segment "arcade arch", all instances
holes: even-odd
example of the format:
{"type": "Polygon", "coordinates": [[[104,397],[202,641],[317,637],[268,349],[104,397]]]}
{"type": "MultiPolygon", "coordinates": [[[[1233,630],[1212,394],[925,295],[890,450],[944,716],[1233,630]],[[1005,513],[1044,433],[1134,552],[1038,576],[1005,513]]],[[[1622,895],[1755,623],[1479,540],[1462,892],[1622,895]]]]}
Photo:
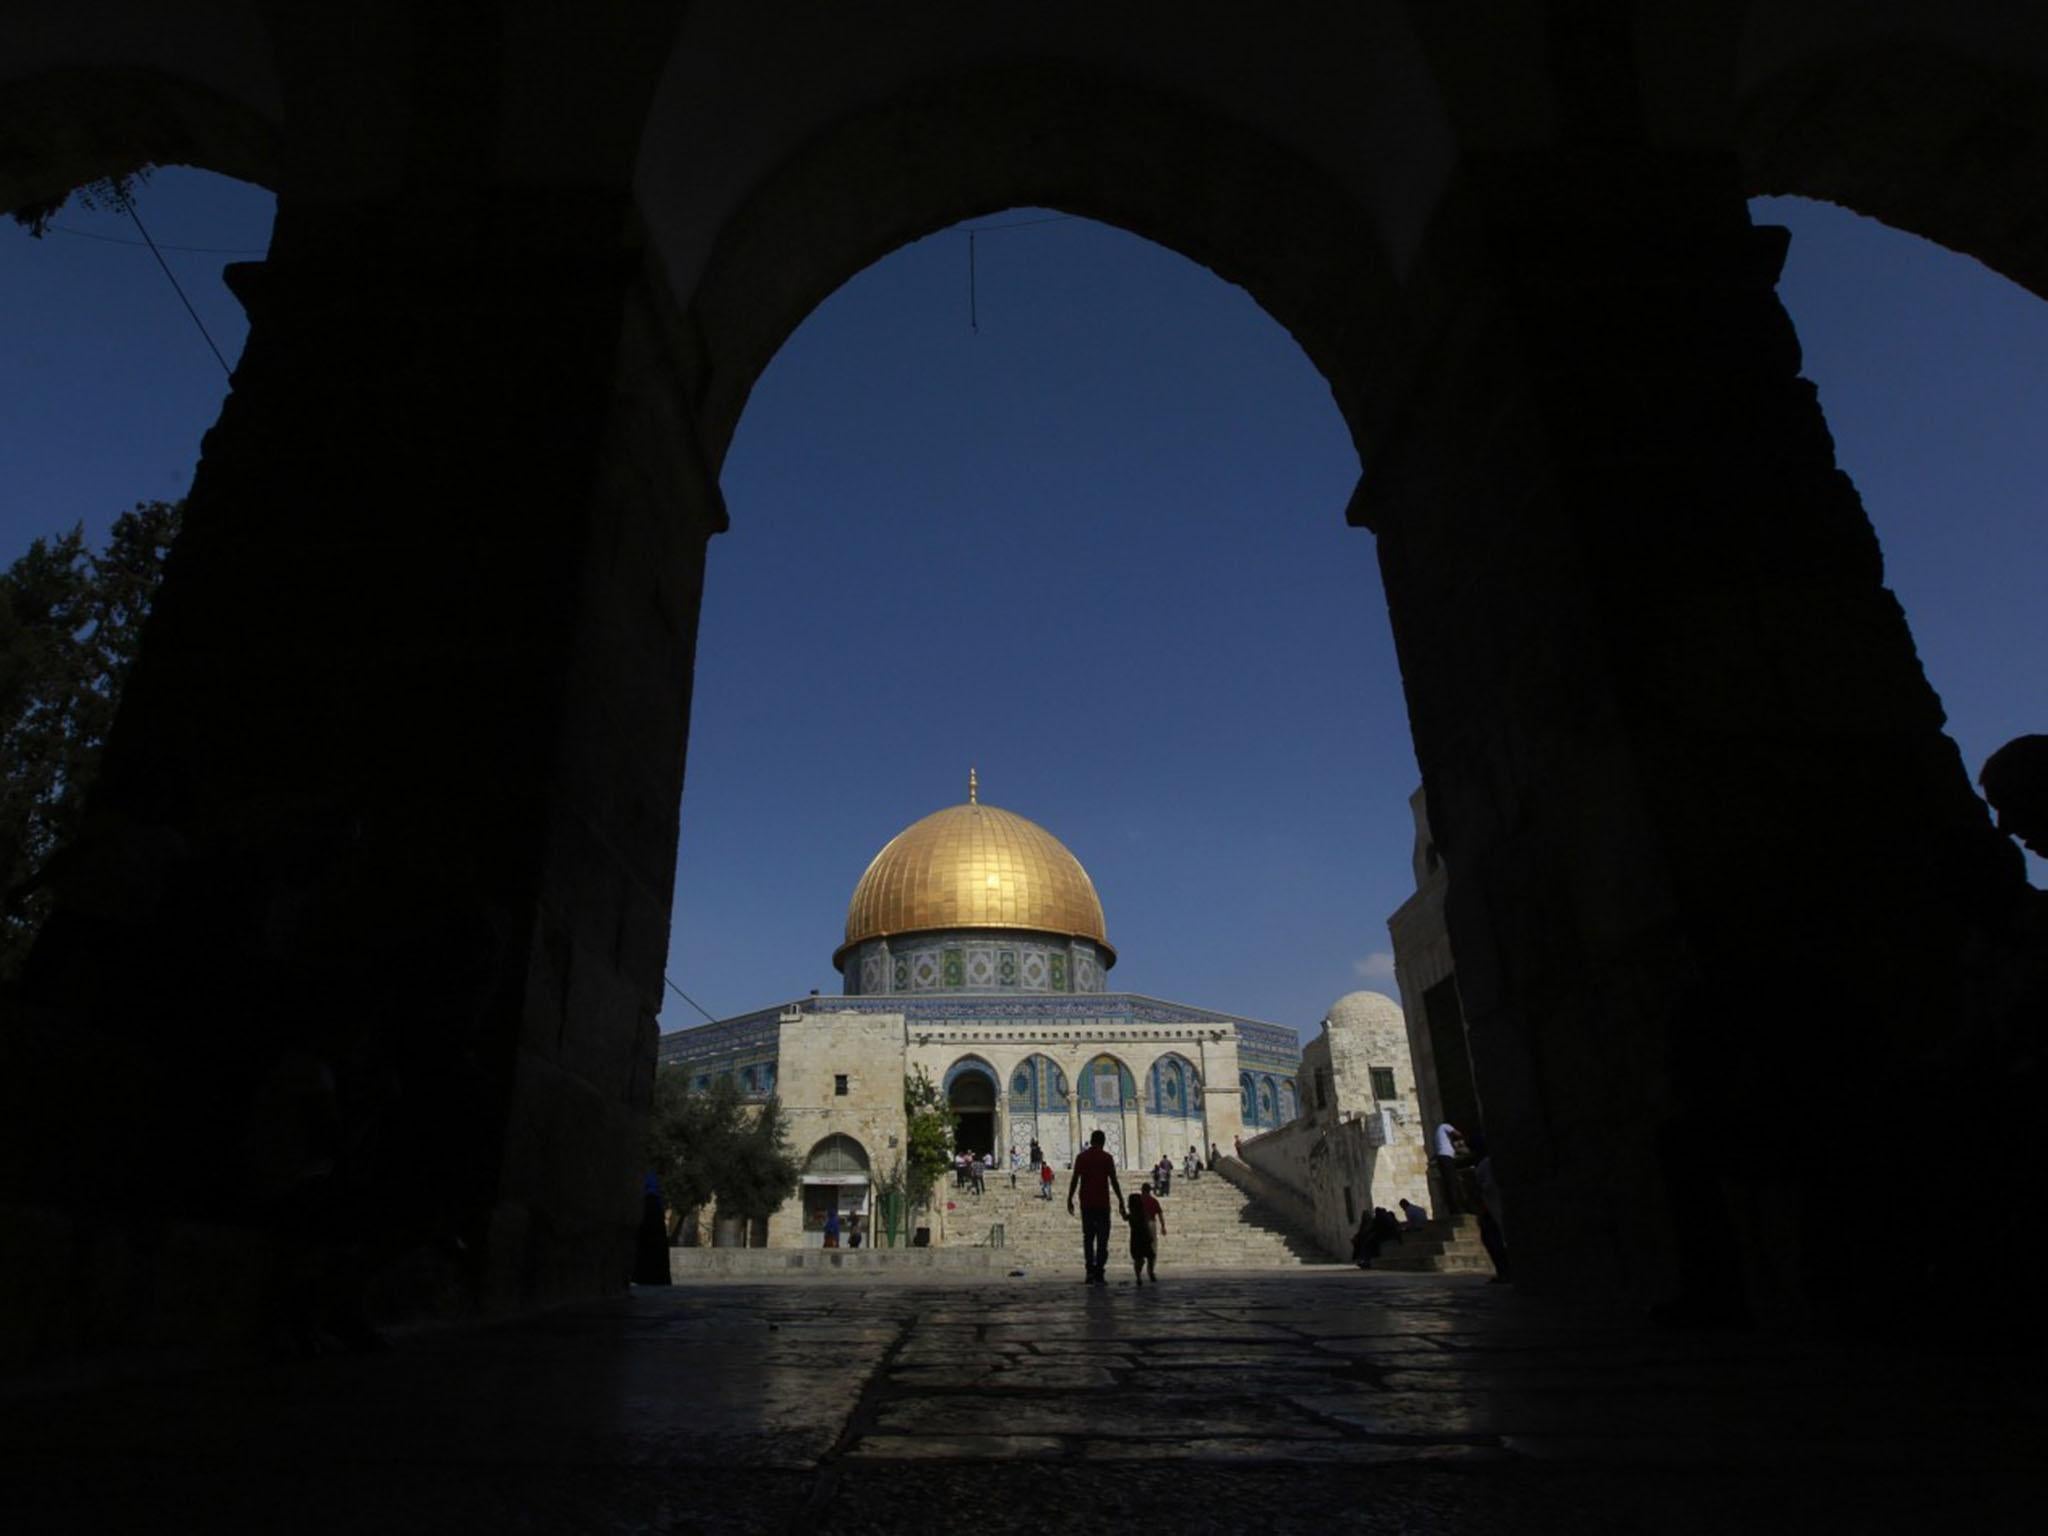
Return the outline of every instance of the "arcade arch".
{"type": "Polygon", "coordinates": [[[1145,1123],[1143,1166],[1150,1168],[1162,1155],[1179,1168],[1191,1147],[1198,1159],[1205,1160],[1210,1141],[1200,1076],[1195,1064],[1179,1052],[1166,1052],[1155,1058],[1146,1073],[1144,1101],[1145,1123]]]}
{"type": "Polygon", "coordinates": [[[978,1158],[997,1153],[999,1076],[994,1067],[981,1057],[964,1057],[948,1068],[942,1081],[947,1103],[955,1118],[955,1147],[978,1158]]]}
{"type": "Polygon", "coordinates": [[[808,1240],[822,1243],[829,1216],[837,1212],[843,1226],[850,1215],[871,1215],[871,1163],[866,1149],[855,1137],[837,1132],[819,1140],[806,1156],[799,1179],[803,1229],[808,1240]]]}
{"type": "Polygon", "coordinates": [[[1065,1070],[1053,1058],[1040,1052],[1026,1056],[1011,1070],[1008,1088],[1009,1141],[1026,1154],[1035,1141],[1044,1159],[1057,1169],[1067,1166],[1076,1150],[1072,1136],[1070,1087],[1065,1070]]]}

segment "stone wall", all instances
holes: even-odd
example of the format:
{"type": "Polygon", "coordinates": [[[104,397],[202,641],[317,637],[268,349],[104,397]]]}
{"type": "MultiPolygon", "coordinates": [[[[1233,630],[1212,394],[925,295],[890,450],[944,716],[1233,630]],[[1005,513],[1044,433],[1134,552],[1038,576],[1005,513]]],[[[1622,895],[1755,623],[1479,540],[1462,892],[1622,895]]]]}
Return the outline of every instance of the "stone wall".
{"type": "MultiPolygon", "coordinates": [[[[836,1134],[851,1137],[867,1154],[871,1179],[884,1178],[900,1159],[904,1133],[904,1019],[898,1014],[812,1012],[790,1009],[780,1022],[777,1052],[781,1067],[781,1101],[789,1122],[791,1143],[801,1163],[823,1139],[836,1134]],[[843,1076],[845,1093],[837,1088],[843,1076]]],[[[802,1188],[769,1220],[768,1247],[815,1247],[822,1239],[803,1230],[802,1188]]],[[[873,1211],[872,1183],[863,1208],[873,1211]]]]}

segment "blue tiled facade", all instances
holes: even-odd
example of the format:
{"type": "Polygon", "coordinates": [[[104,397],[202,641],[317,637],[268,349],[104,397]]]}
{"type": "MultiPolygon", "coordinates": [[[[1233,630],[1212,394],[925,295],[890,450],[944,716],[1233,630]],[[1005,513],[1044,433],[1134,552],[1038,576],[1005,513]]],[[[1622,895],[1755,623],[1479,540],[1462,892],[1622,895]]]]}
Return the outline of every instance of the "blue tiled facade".
{"type": "Polygon", "coordinates": [[[841,963],[846,996],[899,996],[923,993],[1098,994],[1106,986],[1107,956],[1089,940],[1000,930],[948,930],[869,940],[844,954],[841,963]]]}
{"type": "MultiPolygon", "coordinates": [[[[1137,994],[1121,993],[1010,995],[969,993],[922,995],[807,997],[722,1021],[664,1035],[659,1042],[659,1065],[685,1068],[694,1086],[705,1087],[727,1074],[753,1097],[773,1092],[779,1018],[790,1009],[903,1015],[911,1033],[923,1026],[1013,1027],[1024,1036],[1056,1031],[1141,1030],[1147,1026],[1228,1026],[1237,1037],[1242,1090],[1248,1097],[1247,1128],[1280,1124],[1283,1105],[1290,1119],[1301,1047],[1296,1032],[1276,1025],[1137,994]]],[[[1165,1059],[1148,1072],[1143,1101],[1149,1113],[1188,1115],[1197,1077],[1194,1064],[1176,1056],[1165,1059]]],[[[1067,1083],[1049,1058],[1033,1058],[1043,1063],[1040,1080],[1006,1085],[1013,1104],[1062,1109],[1077,1085],[1067,1083]]],[[[1085,1106],[1093,1087],[1086,1080],[1078,1086],[1085,1106]]],[[[1126,1095],[1138,1092],[1135,1080],[1122,1085],[1126,1095]]]]}

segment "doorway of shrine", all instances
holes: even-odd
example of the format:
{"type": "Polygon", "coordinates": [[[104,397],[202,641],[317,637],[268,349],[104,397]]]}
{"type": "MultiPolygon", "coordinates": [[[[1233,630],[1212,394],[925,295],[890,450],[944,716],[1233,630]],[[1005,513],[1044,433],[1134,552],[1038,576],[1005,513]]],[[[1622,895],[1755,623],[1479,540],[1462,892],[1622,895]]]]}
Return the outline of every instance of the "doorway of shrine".
{"type": "Polygon", "coordinates": [[[978,1158],[995,1150],[995,1082],[979,1071],[968,1071],[955,1077],[948,1090],[948,1103],[955,1116],[955,1147],[978,1158]]]}

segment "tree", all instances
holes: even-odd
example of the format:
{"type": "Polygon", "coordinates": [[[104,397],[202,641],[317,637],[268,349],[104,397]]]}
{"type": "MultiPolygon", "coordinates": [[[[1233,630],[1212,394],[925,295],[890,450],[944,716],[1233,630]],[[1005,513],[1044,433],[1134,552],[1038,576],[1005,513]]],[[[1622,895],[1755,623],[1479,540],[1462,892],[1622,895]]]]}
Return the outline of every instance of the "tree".
{"type": "Polygon", "coordinates": [[[708,1204],[715,1196],[724,1146],[737,1135],[741,1107],[739,1095],[729,1079],[721,1079],[708,1091],[692,1092],[686,1070],[667,1066],[657,1070],[649,1128],[648,1164],[659,1180],[668,1205],[680,1211],[708,1204]]]}
{"type": "Polygon", "coordinates": [[[155,166],[145,163],[134,169],[92,181],[49,200],[20,205],[12,210],[11,217],[35,238],[42,238],[53,219],[74,196],[83,208],[96,211],[121,211],[128,207],[137,188],[148,180],[155,166]]]}
{"type": "Polygon", "coordinates": [[[743,1120],[741,1130],[728,1149],[722,1181],[716,1189],[719,1215],[750,1222],[768,1219],[796,1190],[801,1169],[789,1145],[785,1117],[777,1097],[769,1096],[749,1120],[743,1120]]]}
{"type": "Polygon", "coordinates": [[[923,1066],[905,1077],[905,1109],[906,1125],[904,1170],[905,1192],[912,1207],[927,1206],[932,1192],[950,1168],[953,1160],[956,1116],[923,1066]]]}
{"type": "Polygon", "coordinates": [[[16,975],[52,898],[35,880],[57,850],[78,837],[104,745],[182,514],[182,503],[152,502],[117,517],[103,553],[89,552],[81,528],[50,540],[38,540],[0,577],[0,898],[0,979],[16,975]]]}
{"type": "Polygon", "coordinates": [[[684,1068],[658,1068],[649,1130],[648,1161],[671,1208],[687,1210],[715,1202],[721,1215],[754,1222],[772,1215],[796,1188],[801,1170],[789,1146],[786,1115],[775,1096],[756,1107],[746,1104],[729,1076],[721,1075],[707,1090],[693,1091],[684,1068]]]}

